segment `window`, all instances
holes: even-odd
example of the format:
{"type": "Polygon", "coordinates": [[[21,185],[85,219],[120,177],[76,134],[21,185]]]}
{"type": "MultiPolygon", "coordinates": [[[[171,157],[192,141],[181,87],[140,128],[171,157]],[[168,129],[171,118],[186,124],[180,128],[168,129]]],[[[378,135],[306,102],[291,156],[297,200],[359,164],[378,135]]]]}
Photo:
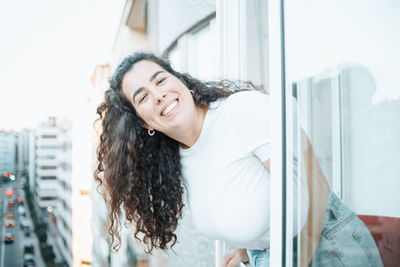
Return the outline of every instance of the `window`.
{"type": "Polygon", "coordinates": [[[40,200],[43,201],[52,201],[57,200],[57,197],[41,197],[40,200]]]}
{"type": "Polygon", "coordinates": [[[88,190],[80,190],[80,195],[88,195],[88,190]]]}
{"type": "MultiPolygon", "coordinates": [[[[268,63],[269,58],[268,53],[267,30],[268,14],[267,1],[263,0],[239,1],[233,1],[223,0],[217,2],[216,35],[216,42],[217,46],[212,49],[216,49],[216,68],[213,70],[219,75],[215,78],[222,79],[238,80],[245,81],[250,80],[257,86],[263,86],[268,91],[269,86],[268,63]]],[[[224,242],[215,241],[215,262],[216,266],[221,266],[224,253],[230,249],[231,245],[224,242]]],[[[260,114],[260,120],[264,119],[263,114],[260,114]]]]}
{"type": "Polygon", "coordinates": [[[56,159],[56,155],[40,155],[39,154],[38,159],[42,159],[49,160],[56,159]]]}
{"type": "Polygon", "coordinates": [[[51,145],[42,145],[37,148],[42,149],[57,149],[58,147],[59,146],[51,145]]]}
{"type": "Polygon", "coordinates": [[[58,168],[55,166],[40,166],[40,169],[45,170],[54,170],[58,168]]]}
{"type": "Polygon", "coordinates": [[[84,265],[91,266],[91,261],[85,260],[81,260],[81,265],[84,265]]]}
{"type": "MultiPolygon", "coordinates": [[[[400,198],[398,192],[400,167],[396,160],[400,158],[400,142],[398,137],[400,132],[400,104],[400,84],[397,77],[400,64],[400,54],[398,50],[400,40],[396,27],[400,22],[399,16],[400,6],[399,2],[364,2],[350,1],[285,0],[284,14],[285,56],[284,69],[285,79],[287,142],[287,166],[290,174],[289,159],[297,152],[300,167],[307,159],[301,148],[291,141],[293,136],[301,137],[294,124],[301,126],[309,138],[319,164],[331,190],[367,225],[381,254],[384,265],[393,266],[400,261],[400,256],[390,249],[391,245],[400,247],[399,229],[393,226],[400,221],[400,212],[398,205],[400,198]],[[297,106],[288,105],[293,97],[297,99],[297,106]],[[292,110],[297,111],[298,117],[293,116],[292,110]]],[[[291,255],[301,255],[308,249],[302,236],[297,245],[287,239],[287,247],[293,247],[285,252],[291,255]]],[[[291,213],[299,202],[297,198],[287,199],[287,224],[295,224],[297,214],[291,213]]],[[[299,174],[297,184],[301,183],[302,174],[299,174]]],[[[287,225],[286,230],[292,231],[291,227],[287,225]]],[[[287,176],[288,188],[290,180],[287,176]]]]}
{"type": "Polygon", "coordinates": [[[46,139],[54,139],[58,137],[55,135],[41,135],[41,138],[46,139]]]}
{"type": "Polygon", "coordinates": [[[45,180],[55,180],[58,178],[55,176],[41,176],[40,179],[45,180]]]}

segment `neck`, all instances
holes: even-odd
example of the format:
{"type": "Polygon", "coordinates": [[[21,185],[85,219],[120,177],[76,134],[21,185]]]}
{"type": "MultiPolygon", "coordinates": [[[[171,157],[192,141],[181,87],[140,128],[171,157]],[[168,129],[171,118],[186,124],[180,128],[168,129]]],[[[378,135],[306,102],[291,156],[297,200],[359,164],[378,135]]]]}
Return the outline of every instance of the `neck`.
{"type": "Polygon", "coordinates": [[[203,124],[208,108],[209,107],[203,108],[197,107],[196,112],[192,125],[188,129],[184,131],[179,135],[174,137],[174,139],[181,143],[183,148],[185,149],[189,148],[195,144],[198,139],[200,135],[202,130],[203,124]]]}

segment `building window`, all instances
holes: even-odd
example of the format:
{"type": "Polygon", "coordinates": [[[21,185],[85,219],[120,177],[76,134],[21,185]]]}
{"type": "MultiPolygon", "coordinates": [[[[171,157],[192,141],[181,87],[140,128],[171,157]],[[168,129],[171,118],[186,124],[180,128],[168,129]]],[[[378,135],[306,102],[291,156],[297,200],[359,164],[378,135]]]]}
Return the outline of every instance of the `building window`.
{"type": "Polygon", "coordinates": [[[55,176],[41,176],[40,178],[43,180],[54,180],[58,178],[55,176]]]}
{"type": "Polygon", "coordinates": [[[46,139],[53,139],[58,137],[55,135],[41,135],[41,138],[46,139]]]}
{"type": "Polygon", "coordinates": [[[88,190],[80,190],[80,194],[83,195],[88,195],[88,190]]]}
{"type": "Polygon", "coordinates": [[[41,197],[40,200],[43,201],[52,201],[57,200],[57,197],[41,197]]]}
{"type": "Polygon", "coordinates": [[[58,168],[55,166],[41,166],[40,169],[45,170],[54,170],[58,168]]]}
{"type": "Polygon", "coordinates": [[[38,156],[38,159],[51,159],[49,160],[53,159],[56,159],[56,155],[42,155],[38,156]]]}
{"type": "Polygon", "coordinates": [[[51,145],[42,145],[38,147],[40,148],[38,149],[57,149],[58,147],[59,146],[51,145]]]}
{"type": "Polygon", "coordinates": [[[86,265],[91,266],[91,262],[89,261],[81,260],[81,265],[86,265]]]}

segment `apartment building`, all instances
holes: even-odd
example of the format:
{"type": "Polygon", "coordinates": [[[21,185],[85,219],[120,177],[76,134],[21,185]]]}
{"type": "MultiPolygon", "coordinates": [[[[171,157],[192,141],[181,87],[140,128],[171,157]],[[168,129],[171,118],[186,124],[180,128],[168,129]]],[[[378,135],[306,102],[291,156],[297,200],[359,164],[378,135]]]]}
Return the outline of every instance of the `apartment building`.
{"type": "Polygon", "coordinates": [[[56,242],[56,246],[62,257],[69,266],[72,266],[72,223],[72,218],[71,197],[72,193],[71,182],[71,173],[72,169],[71,154],[72,147],[71,132],[71,127],[66,127],[59,131],[58,140],[59,148],[57,152],[57,159],[58,163],[57,170],[57,195],[58,197],[55,209],[50,216],[55,227],[55,232],[54,239],[56,242]]]}
{"type": "Polygon", "coordinates": [[[35,149],[34,156],[36,164],[35,171],[35,175],[30,179],[33,179],[33,190],[37,203],[41,210],[42,215],[47,217],[50,232],[56,254],[63,258],[72,267],[72,260],[71,245],[72,241],[71,216],[71,138],[71,123],[67,120],[58,119],[54,117],[49,117],[47,121],[40,123],[35,130],[35,149]]]}
{"type": "Polygon", "coordinates": [[[57,199],[57,178],[58,160],[57,155],[60,147],[58,138],[61,130],[57,122],[56,118],[52,117],[45,122],[40,124],[36,129],[35,133],[36,135],[36,170],[35,193],[39,207],[45,210],[49,207],[55,208],[57,199]]]}
{"type": "MultiPolygon", "coordinates": [[[[96,202],[96,208],[93,208],[92,227],[93,231],[93,238],[96,244],[93,248],[93,259],[92,266],[97,267],[103,267],[101,266],[109,267],[113,266],[112,263],[116,257],[115,254],[110,253],[110,239],[108,236],[108,231],[107,226],[109,222],[107,215],[107,207],[102,197],[97,190],[97,183],[92,183],[91,198],[94,204],[96,202]]],[[[95,110],[96,104],[102,102],[102,93],[107,89],[108,77],[110,76],[111,70],[109,65],[97,65],[93,73],[91,79],[93,91],[92,98],[92,110],[95,110]]],[[[95,153],[95,149],[98,137],[92,141],[92,166],[95,166],[96,162],[95,153]]],[[[125,261],[126,257],[126,253],[121,253],[123,254],[119,257],[120,261],[125,261]]]]}
{"type": "Polygon", "coordinates": [[[18,177],[24,178],[26,179],[28,178],[29,166],[34,162],[30,162],[29,155],[29,144],[30,140],[31,130],[27,129],[24,129],[18,133],[18,149],[17,164],[18,174],[17,172],[18,177]]]}
{"type": "Polygon", "coordinates": [[[18,150],[17,146],[18,142],[18,134],[13,131],[5,129],[0,129],[0,174],[2,175],[6,172],[16,174],[17,169],[18,157],[18,150]]]}

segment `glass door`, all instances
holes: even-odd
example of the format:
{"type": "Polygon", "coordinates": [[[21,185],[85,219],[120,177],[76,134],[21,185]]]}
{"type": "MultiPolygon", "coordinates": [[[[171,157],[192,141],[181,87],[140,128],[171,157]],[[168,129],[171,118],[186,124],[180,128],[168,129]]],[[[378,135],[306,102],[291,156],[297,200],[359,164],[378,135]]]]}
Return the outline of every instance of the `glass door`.
{"type": "Polygon", "coordinates": [[[345,245],[340,239],[339,223],[346,221],[353,240],[361,239],[366,242],[373,241],[363,252],[374,266],[381,266],[380,257],[385,266],[398,266],[400,259],[400,198],[398,193],[400,188],[400,81],[397,74],[400,67],[400,44],[399,25],[400,1],[363,1],[285,0],[281,9],[282,29],[281,41],[284,88],[284,124],[283,141],[286,146],[285,154],[286,182],[283,188],[286,199],[283,210],[286,215],[285,256],[286,266],[317,266],[338,261],[350,263],[357,257],[358,250],[351,239],[345,245]],[[330,247],[323,247],[324,241],[337,243],[330,247]],[[373,244],[380,255],[374,254],[373,244]]]}

